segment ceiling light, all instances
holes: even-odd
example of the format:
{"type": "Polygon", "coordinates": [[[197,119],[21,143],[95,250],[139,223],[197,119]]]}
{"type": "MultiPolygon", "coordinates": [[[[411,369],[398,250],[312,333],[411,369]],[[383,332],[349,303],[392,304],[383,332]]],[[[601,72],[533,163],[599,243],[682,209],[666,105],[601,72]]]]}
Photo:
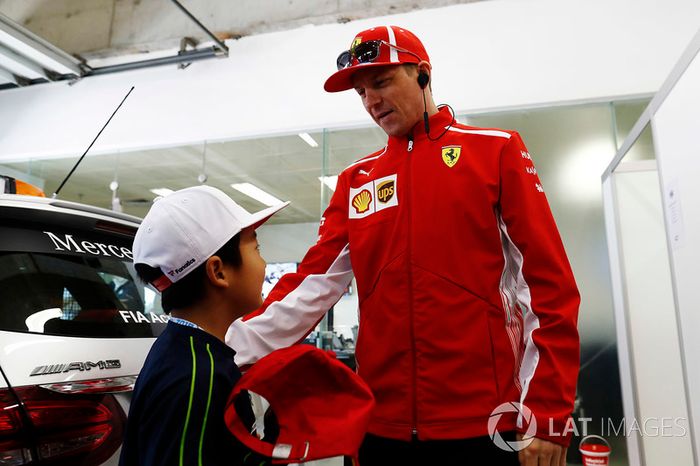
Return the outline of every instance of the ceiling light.
{"type": "Polygon", "coordinates": [[[332,176],[322,176],[317,178],[330,189],[335,192],[337,184],[338,178],[338,177],[339,176],[336,175],[332,176]]]}
{"type": "Polygon", "coordinates": [[[301,138],[308,144],[312,147],[318,147],[318,143],[307,133],[298,133],[299,137],[301,138]]]}
{"type": "Polygon", "coordinates": [[[283,203],[283,201],[255,186],[250,183],[240,183],[236,184],[231,184],[232,187],[238,191],[268,206],[274,206],[283,203]]]}
{"type": "Polygon", "coordinates": [[[79,60],[28,30],[15,22],[7,16],[0,14],[0,42],[10,49],[15,51],[20,55],[26,57],[34,63],[38,64],[40,68],[45,68],[61,75],[70,75],[81,76],[82,74],[79,60]]]}
{"type": "Polygon", "coordinates": [[[166,188],[154,188],[149,191],[158,196],[163,196],[163,197],[173,193],[174,191],[170,189],[166,188]]]}
{"type": "Polygon", "coordinates": [[[31,80],[36,79],[48,79],[46,72],[38,65],[32,61],[5,47],[0,44],[0,60],[2,63],[5,70],[15,75],[21,76],[31,80]]]}
{"type": "Polygon", "coordinates": [[[16,76],[12,73],[3,69],[4,68],[0,67],[0,81],[10,83],[17,85],[18,85],[18,81],[16,76]]]}

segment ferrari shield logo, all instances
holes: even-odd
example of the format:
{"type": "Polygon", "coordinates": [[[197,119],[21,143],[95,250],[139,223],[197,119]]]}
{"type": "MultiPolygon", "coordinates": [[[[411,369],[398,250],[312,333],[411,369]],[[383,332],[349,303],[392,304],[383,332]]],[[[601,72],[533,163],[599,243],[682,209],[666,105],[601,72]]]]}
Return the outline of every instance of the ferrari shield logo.
{"type": "Polygon", "coordinates": [[[360,44],[362,41],[362,40],[361,36],[357,36],[353,41],[353,42],[349,50],[352,52],[356,46],[360,44]]]}
{"type": "Polygon", "coordinates": [[[443,146],[442,149],[442,158],[444,162],[447,166],[451,168],[458,162],[461,152],[461,146],[443,146]]]}

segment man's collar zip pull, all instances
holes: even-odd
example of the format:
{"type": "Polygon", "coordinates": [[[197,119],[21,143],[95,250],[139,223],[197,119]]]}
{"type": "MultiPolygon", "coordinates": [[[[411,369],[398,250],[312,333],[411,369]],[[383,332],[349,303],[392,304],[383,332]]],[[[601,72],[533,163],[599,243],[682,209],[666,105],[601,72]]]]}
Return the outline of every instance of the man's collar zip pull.
{"type": "Polygon", "coordinates": [[[410,133],[408,135],[408,142],[407,151],[410,152],[412,151],[414,142],[413,139],[413,135],[414,134],[410,133]]]}

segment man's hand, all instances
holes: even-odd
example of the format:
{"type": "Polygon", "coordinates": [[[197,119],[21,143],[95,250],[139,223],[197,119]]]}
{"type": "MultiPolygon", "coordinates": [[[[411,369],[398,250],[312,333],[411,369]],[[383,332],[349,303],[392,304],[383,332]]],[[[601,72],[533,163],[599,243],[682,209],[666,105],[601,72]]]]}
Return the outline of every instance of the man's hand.
{"type": "MultiPolygon", "coordinates": [[[[521,466],[566,466],[566,456],[567,448],[552,442],[538,438],[534,438],[531,444],[526,448],[518,452],[518,458],[521,466]]],[[[517,440],[522,440],[522,435],[517,433],[517,440]]]]}

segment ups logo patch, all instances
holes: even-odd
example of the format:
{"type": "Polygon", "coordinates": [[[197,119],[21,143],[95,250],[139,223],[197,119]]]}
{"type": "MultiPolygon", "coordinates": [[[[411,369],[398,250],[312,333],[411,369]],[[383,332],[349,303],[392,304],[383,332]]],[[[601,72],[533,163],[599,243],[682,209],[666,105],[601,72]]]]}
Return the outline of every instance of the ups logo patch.
{"type": "Polygon", "coordinates": [[[393,208],[399,206],[399,199],[397,174],[393,174],[369,181],[357,187],[350,186],[348,196],[348,218],[353,219],[362,219],[368,217],[384,210],[393,208]]]}
{"type": "Polygon", "coordinates": [[[380,202],[384,203],[388,203],[393,197],[395,192],[395,182],[392,178],[392,180],[385,181],[377,185],[377,198],[380,202]]]}

